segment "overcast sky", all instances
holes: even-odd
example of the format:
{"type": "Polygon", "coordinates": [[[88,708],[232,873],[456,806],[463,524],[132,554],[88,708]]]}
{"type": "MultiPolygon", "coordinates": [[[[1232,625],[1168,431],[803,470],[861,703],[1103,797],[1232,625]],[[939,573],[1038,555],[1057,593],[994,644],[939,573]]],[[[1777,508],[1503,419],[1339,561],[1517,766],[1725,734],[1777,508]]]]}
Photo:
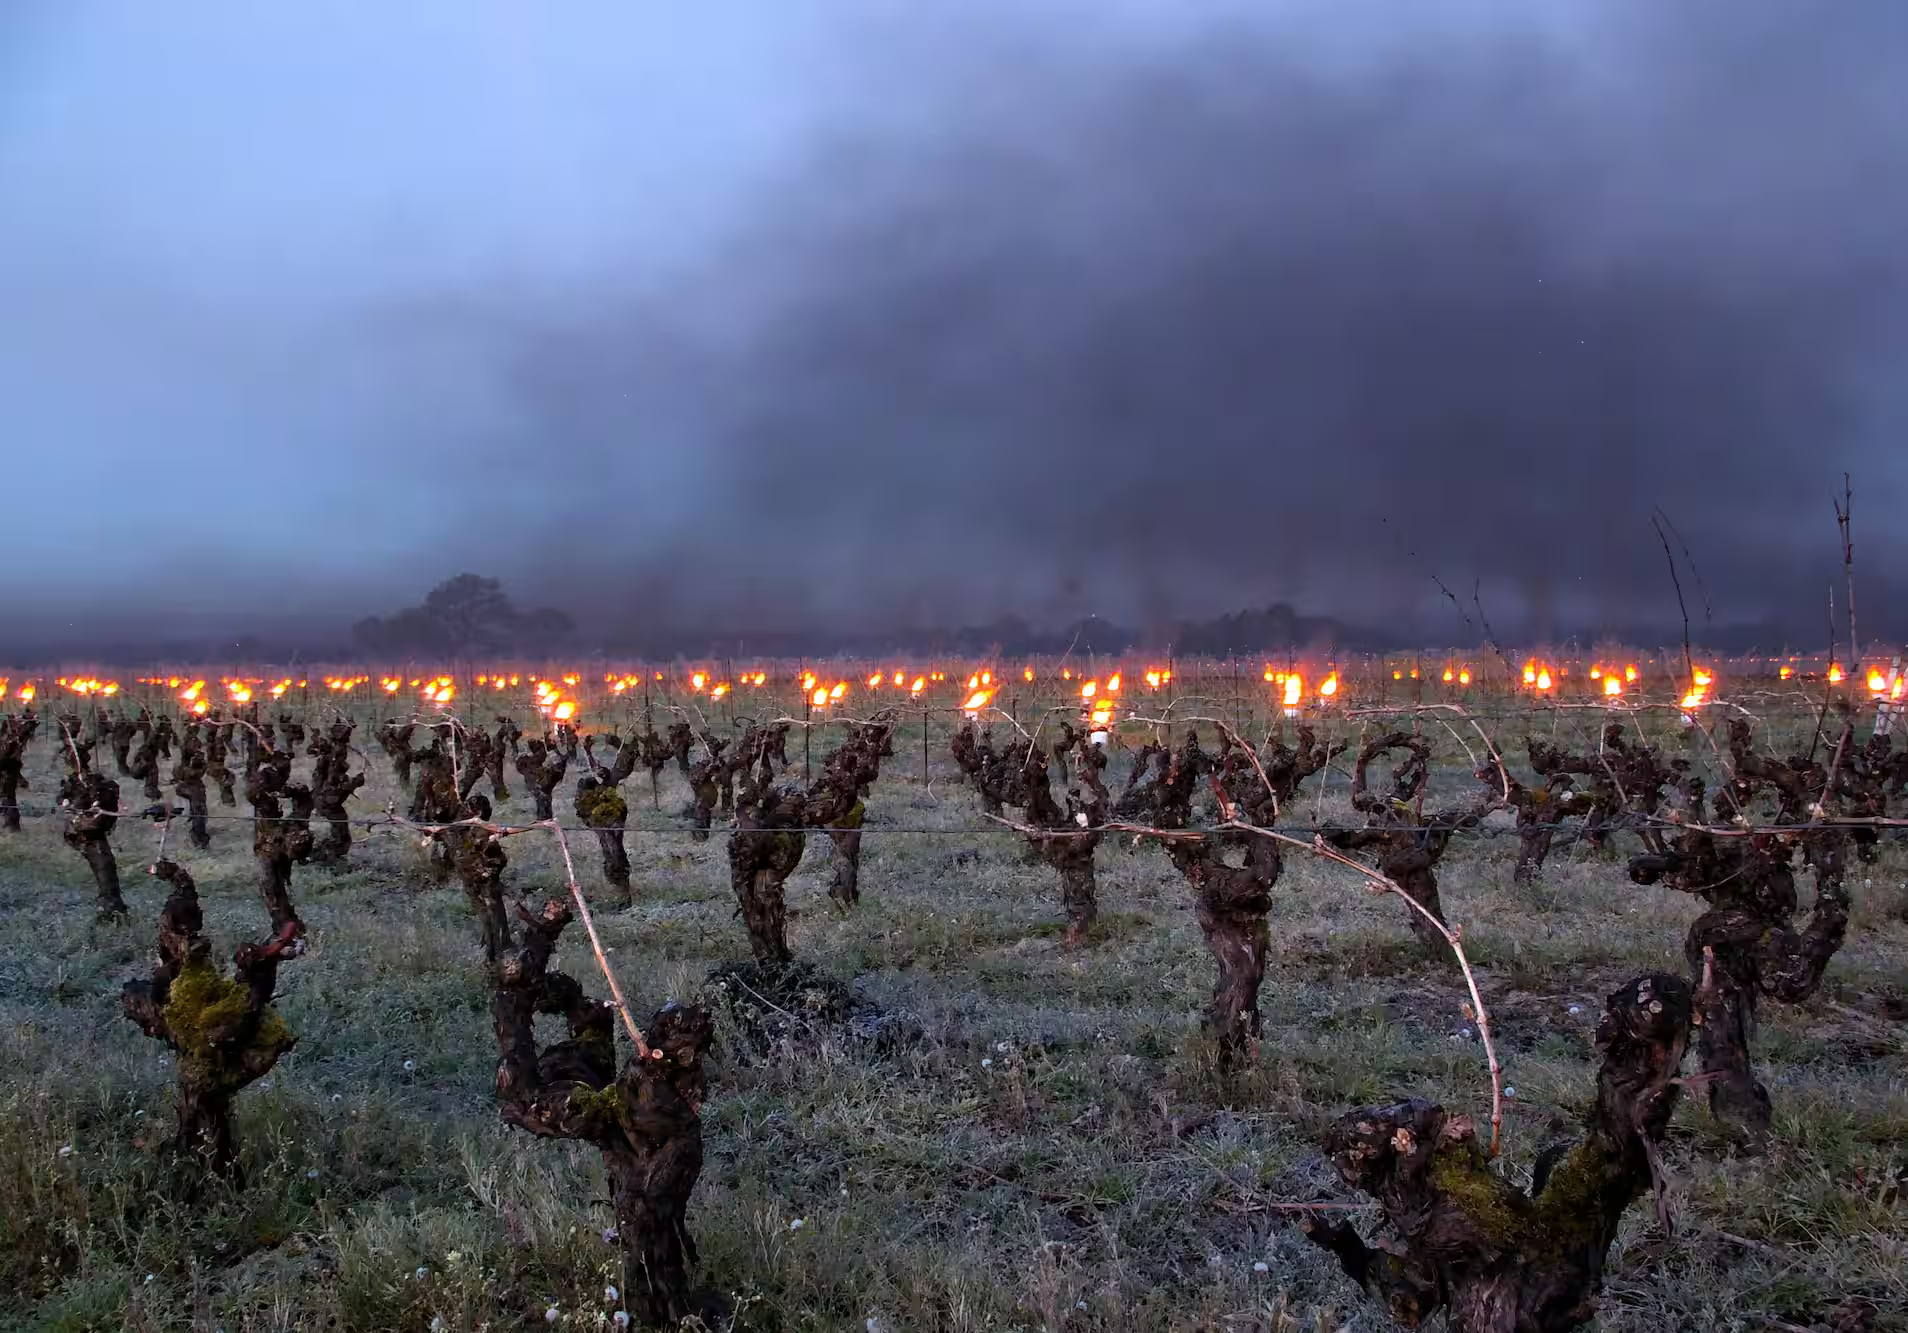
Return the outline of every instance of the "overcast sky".
{"type": "Polygon", "coordinates": [[[1209,0],[709,3],[18,3],[0,8],[0,579],[1,643],[86,638],[90,628],[326,625],[411,603],[439,578],[470,568],[600,625],[763,628],[1101,614],[1153,620],[1268,602],[1432,631],[1451,612],[1429,580],[1484,584],[1506,620],[1620,624],[1674,613],[1649,510],[1662,504],[1689,540],[1720,619],[1778,618],[1814,635],[1837,556],[1829,494],[1852,471],[1866,616],[1903,625],[1908,394],[1908,6],[1889,0],[1815,6],[1735,0],[1240,4],[1209,0]]]}

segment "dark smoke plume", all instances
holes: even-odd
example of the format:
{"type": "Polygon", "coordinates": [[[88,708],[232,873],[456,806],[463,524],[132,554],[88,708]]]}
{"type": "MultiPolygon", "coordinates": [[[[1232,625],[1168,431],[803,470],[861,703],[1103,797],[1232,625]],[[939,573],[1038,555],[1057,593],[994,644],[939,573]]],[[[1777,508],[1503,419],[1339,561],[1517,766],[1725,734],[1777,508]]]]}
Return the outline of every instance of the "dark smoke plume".
{"type": "Polygon", "coordinates": [[[1664,505],[1709,573],[1721,618],[1779,620],[1808,642],[1821,637],[1823,587],[1838,567],[1828,494],[1848,466],[1866,493],[1869,623],[1881,629],[1908,423],[1897,372],[1908,349],[1908,35],[1899,8],[1857,4],[1825,24],[1799,8],[1615,5],[1573,43],[1526,33],[1396,48],[1336,67],[1245,25],[1136,57],[1038,43],[957,47],[890,126],[848,128],[760,205],[701,278],[657,302],[594,292],[519,312],[509,323],[519,392],[580,475],[598,475],[641,442],[673,453],[674,489],[649,499],[682,519],[628,530],[629,581],[608,580],[598,609],[641,611],[650,624],[769,629],[813,619],[929,623],[1009,611],[1056,619],[1094,612],[1152,622],[1284,599],[1351,620],[1405,616],[1436,635],[1460,630],[1429,574],[1498,599],[1499,630],[1672,622],[1676,613],[1648,511],[1664,505]]]}
{"type": "Polygon", "coordinates": [[[1467,595],[1475,579],[1505,636],[1674,626],[1676,607],[1649,515],[1662,506],[1697,556],[1721,626],[1755,623],[1811,646],[1825,640],[1823,594],[1841,572],[1829,496],[1853,473],[1865,638],[1908,632],[1896,593],[1908,460],[1908,6],[1877,0],[1835,6],[1613,0],[1587,5],[1259,6],[1289,17],[1095,25],[1092,6],[961,7],[959,16],[897,18],[852,46],[864,110],[834,127],[676,282],[639,281],[645,258],[568,286],[504,283],[414,300],[378,330],[494,371],[502,419],[489,440],[460,439],[434,504],[560,489],[513,519],[487,569],[527,601],[574,611],[583,640],[721,644],[818,627],[862,630],[983,623],[1008,612],[1051,626],[1092,614],[1142,628],[1279,602],[1426,643],[1466,637],[1432,575],[1467,595]]]}

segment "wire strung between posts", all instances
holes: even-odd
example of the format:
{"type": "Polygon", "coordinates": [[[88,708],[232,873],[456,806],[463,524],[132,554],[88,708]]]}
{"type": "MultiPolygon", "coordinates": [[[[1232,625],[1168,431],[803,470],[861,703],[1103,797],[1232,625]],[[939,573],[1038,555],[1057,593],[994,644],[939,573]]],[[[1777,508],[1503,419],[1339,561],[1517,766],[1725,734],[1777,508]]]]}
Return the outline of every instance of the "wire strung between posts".
{"type": "MultiPolygon", "coordinates": [[[[1835,829],[1908,829],[1908,818],[1882,817],[1831,818],[1801,823],[1744,823],[1706,824],[1657,815],[1631,816],[1602,825],[1602,832],[1689,831],[1721,836],[1769,836],[1835,829]]],[[[1492,841],[1535,830],[1561,832],[1582,828],[1581,815],[1567,820],[1511,826],[1496,826],[1429,820],[1417,827],[1420,831],[1452,833],[1462,840],[1492,841]]],[[[867,835],[890,835],[958,837],[980,834],[1003,835],[1003,829],[983,826],[921,826],[865,824],[855,831],[867,835]]],[[[587,834],[596,832],[595,826],[560,824],[553,819],[523,825],[481,824],[501,837],[557,827],[564,833],[587,834]]],[[[396,825],[417,828],[454,827],[418,825],[390,816],[354,816],[339,822],[314,813],[310,818],[317,823],[341,822],[365,832],[396,825]]],[[[625,825],[625,834],[641,837],[693,836],[703,831],[688,826],[648,827],[625,825]]],[[[83,812],[109,815],[128,820],[163,820],[164,815],[150,806],[135,810],[86,808],[83,812]]],[[[1309,837],[1329,824],[1272,824],[1253,827],[1292,837],[1309,837]]],[[[36,807],[23,803],[18,807],[23,818],[41,819],[68,812],[68,806],[36,807]]],[[[208,822],[253,823],[265,817],[231,812],[209,812],[202,817],[208,822]]],[[[1054,829],[1046,835],[1052,837],[1086,836],[1115,828],[1112,824],[1085,829],[1054,829]]],[[[829,833],[828,827],[785,830],[813,834],[829,833]]],[[[265,822],[286,823],[288,818],[282,816],[265,822]]],[[[185,813],[182,807],[174,807],[174,817],[185,813]]]]}

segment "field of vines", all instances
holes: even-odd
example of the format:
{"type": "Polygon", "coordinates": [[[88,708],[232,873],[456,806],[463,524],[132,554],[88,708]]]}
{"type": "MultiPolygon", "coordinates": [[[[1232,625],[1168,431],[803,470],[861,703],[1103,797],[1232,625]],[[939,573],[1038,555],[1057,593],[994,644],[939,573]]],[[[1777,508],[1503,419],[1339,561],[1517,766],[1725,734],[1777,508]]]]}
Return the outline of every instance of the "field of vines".
{"type": "Polygon", "coordinates": [[[1901,663],[1605,651],[1597,655],[1499,652],[1344,659],[601,663],[389,663],[382,666],[13,670],[0,692],[0,1330],[585,1329],[1146,1330],[1864,1330],[1908,1327],[1908,757],[1901,663]]]}

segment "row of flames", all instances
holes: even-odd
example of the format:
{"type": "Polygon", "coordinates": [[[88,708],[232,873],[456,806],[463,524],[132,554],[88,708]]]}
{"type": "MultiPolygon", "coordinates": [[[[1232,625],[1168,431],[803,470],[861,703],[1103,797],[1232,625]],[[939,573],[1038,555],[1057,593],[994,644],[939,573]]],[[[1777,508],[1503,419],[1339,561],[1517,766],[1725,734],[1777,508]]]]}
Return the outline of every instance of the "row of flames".
{"type": "MultiPolygon", "coordinates": [[[[568,721],[579,711],[580,672],[547,677],[497,671],[475,675],[474,689],[497,694],[530,684],[533,705],[544,714],[568,721]]],[[[1064,667],[1057,676],[1070,684],[1077,680],[1084,716],[1097,725],[1106,725],[1115,711],[1106,699],[1120,693],[1124,682],[1117,672],[1101,681],[1064,667]]],[[[410,687],[427,703],[445,706],[457,699],[458,681],[450,674],[410,677],[378,676],[376,686],[389,698],[410,687]]],[[[872,693],[891,691],[917,700],[931,687],[947,683],[947,673],[881,669],[865,677],[865,688],[872,693]]],[[[234,704],[249,703],[259,691],[277,700],[295,687],[304,691],[309,681],[288,677],[222,677],[217,685],[234,704]]],[[[739,687],[760,688],[770,683],[767,671],[742,672],[732,682],[702,668],[687,675],[688,690],[719,701],[739,687]]],[[[824,680],[810,669],[797,676],[806,707],[819,710],[840,704],[851,690],[847,679],[824,680]]],[[[1638,666],[1595,663],[1587,669],[1592,688],[1607,698],[1618,699],[1640,679],[1638,666]]],[[[207,682],[177,676],[136,678],[137,685],[165,688],[197,714],[208,712],[207,682]]],[[[1288,710],[1302,707],[1308,694],[1305,673],[1265,666],[1263,676],[1288,710]]],[[[1532,657],[1522,665],[1523,686],[1539,694],[1551,692],[1570,676],[1571,669],[1532,657]]],[[[990,706],[1003,684],[989,669],[969,675],[962,707],[971,717],[990,706]]],[[[1878,700],[1902,701],[1908,682],[1899,671],[1876,665],[1865,668],[1865,687],[1878,700]]],[[[77,696],[112,698],[122,693],[119,682],[90,676],[62,677],[55,682],[60,689],[77,696]]],[[[664,672],[608,674],[602,678],[614,696],[668,680],[664,672]]],[[[1711,670],[1697,666],[1681,701],[1691,709],[1709,701],[1714,682],[1711,670]]],[[[326,675],[322,687],[336,695],[371,686],[372,676],[326,675]]],[[[1312,692],[1321,704],[1337,698],[1341,688],[1337,670],[1329,669],[1312,692]]],[[[1451,663],[1440,669],[1443,684],[1468,687],[1474,678],[1470,666],[1451,663]]],[[[1173,682],[1172,669],[1151,667],[1142,674],[1145,688],[1157,692],[1173,682]]],[[[19,703],[32,703],[38,690],[31,680],[10,690],[19,703]]],[[[1825,675],[1831,685],[1847,679],[1842,664],[1831,661],[1825,675]]],[[[1392,680],[1420,679],[1420,668],[1393,668],[1392,680]]],[[[1797,669],[1792,660],[1779,666],[1780,679],[1794,679],[1797,669]]],[[[1038,679],[1033,667],[1024,667],[1019,677],[1029,684],[1038,679]]],[[[0,677],[0,699],[7,699],[12,682],[0,677]]]]}

